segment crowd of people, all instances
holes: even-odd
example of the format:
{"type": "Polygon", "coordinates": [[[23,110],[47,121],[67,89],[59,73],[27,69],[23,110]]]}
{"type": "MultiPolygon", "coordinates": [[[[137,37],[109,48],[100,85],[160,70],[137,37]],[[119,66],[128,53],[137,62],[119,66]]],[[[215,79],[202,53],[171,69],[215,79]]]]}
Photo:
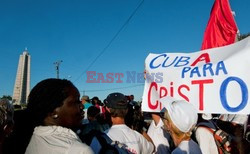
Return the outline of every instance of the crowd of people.
{"type": "Polygon", "coordinates": [[[246,127],[249,120],[248,115],[221,115],[199,114],[192,104],[182,100],[171,100],[166,98],[162,98],[163,108],[160,113],[149,113],[151,117],[150,121],[146,121],[141,110],[141,104],[135,101],[133,95],[126,95],[117,92],[111,93],[102,101],[97,97],[90,98],[86,95],[81,97],[79,92],[72,82],[64,79],[45,79],[37,84],[31,91],[28,98],[28,104],[26,109],[15,111],[11,103],[5,99],[0,99],[0,153],[13,154],[38,154],[51,153],[55,154],[64,153],[74,154],[111,153],[122,153],[118,150],[123,149],[125,153],[142,154],[148,154],[152,153],[163,154],[173,153],[174,154],[214,154],[221,153],[214,135],[200,124],[207,123],[212,130],[221,129],[232,136],[232,145],[229,153],[250,153],[250,147],[249,141],[246,136],[248,128],[246,127]]]}

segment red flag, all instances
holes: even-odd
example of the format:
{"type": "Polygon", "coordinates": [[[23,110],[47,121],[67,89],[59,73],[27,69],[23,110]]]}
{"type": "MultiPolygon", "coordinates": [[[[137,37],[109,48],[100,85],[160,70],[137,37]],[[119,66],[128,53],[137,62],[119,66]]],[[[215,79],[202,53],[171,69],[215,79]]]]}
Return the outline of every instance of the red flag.
{"type": "Polygon", "coordinates": [[[235,42],[238,29],[231,11],[230,5],[228,1],[229,0],[215,0],[215,2],[211,11],[209,20],[205,31],[201,49],[203,50],[206,49],[223,46],[231,44],[235,42]]]}

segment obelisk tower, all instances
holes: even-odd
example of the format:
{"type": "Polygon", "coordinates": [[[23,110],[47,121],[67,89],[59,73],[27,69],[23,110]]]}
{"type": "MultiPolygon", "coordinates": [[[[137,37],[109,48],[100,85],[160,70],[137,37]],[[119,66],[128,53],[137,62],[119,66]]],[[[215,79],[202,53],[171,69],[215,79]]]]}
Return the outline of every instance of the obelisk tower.
{"type": "Polygon", "coordinates": [[[27,102],[28,97],[30,90],[30,60],[31,58],[27,50],[27,48],[26,47],[19,59],[18,67],[16,77],[13,93],[13,103],[18,104],[26,104],[27,102]]]}

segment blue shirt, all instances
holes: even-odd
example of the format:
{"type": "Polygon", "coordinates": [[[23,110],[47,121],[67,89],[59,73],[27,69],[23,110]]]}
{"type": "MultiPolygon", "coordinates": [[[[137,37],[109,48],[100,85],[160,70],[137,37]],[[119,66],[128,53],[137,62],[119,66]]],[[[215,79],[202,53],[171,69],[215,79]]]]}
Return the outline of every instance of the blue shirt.
{"type": "Polygon", "coordinates": [[[91,106],[93,106],[91,103],[87,102],[84,104],[84,109],[87,109],[91,106]]]}

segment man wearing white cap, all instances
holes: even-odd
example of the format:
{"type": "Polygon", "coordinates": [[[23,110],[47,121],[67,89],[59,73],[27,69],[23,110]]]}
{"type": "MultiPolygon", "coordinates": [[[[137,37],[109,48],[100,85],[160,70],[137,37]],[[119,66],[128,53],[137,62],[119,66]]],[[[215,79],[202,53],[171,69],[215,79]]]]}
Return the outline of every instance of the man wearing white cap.
{"type": "Polygon", "coordinates": [[[162,99],[161,101],[163,104],[163,108],[162,112],[164,112],[164,116],[162,117],[163,119],[164,125],[169,132],[173,140],[176,147],[172,152],[172,154],[179,154],[183,153],[188,154],[200,154],[202,153],[197,143],[194,142],[191,138],[192,131],[195,126],[197,122],[198,116],[197,111],[192,104],[189,103],[183,100],[181,101],[170,101],[166,98],[167,99],[162,99]]]}

